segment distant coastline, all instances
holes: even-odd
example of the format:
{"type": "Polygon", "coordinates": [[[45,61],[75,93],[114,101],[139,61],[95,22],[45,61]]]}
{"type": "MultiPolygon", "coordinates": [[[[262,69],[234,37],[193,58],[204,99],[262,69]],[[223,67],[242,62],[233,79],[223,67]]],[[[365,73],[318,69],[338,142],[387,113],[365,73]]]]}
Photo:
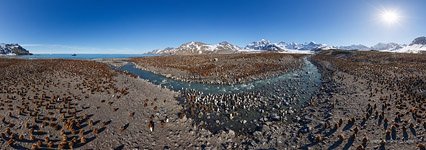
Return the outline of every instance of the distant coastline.
{"type": "Polygon", "coordinates": [[[75,56],[74,56],[71,54],[33,54],[31,55],[4,55],[4,57],[16,58],[27,59],[71,59],[82,60],[101,59],[121,58],[146,57],[149,56],[157,56],[154,54],[78,54],[75,56]]]}

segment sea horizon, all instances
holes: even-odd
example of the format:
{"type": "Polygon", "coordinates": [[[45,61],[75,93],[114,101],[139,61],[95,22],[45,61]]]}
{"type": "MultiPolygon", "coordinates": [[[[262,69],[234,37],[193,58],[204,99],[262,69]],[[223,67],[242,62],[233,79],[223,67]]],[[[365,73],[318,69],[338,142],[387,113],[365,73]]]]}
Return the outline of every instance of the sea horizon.
{"type": "Polygon", "coordinates": [[[76,53],[78,54],[43,54],[23,55],[7,56],[5,55],[4,57],[18,58],[29,59],[80,59],[84,60],[95,59],[112,59],[129,58],[140,57],[153,56],[157,56],[154,54],[80,54],[76,53]]]}

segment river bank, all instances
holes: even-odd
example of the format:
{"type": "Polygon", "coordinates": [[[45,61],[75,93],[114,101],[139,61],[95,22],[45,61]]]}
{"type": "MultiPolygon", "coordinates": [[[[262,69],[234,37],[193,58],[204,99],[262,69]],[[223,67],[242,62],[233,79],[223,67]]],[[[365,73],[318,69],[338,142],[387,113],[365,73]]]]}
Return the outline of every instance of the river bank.
{"type": "Polygon", "coordinates": [[[0,77],[2,84],[0,95],[0,109],[2,121],[1,126],[2,135],[0,149],[46,148],[117,149],[166,149],[237,148],[241,149],[248,148],[274,147],[278,143],[284,142],[269,139],[273,137],[282,139],[284,135],[278,135],[289,129],[294,131],[295,127],[281,125],[282,121],[266,121],[261,123],[261,128],[247,134],[240,133],[229,128],[221,129],[214,133],[203,125],[197,123],[192,116],[180,113],[186,110],[178,98],[180,94],[150,83],[127,74],[110,69],[107,65],[93,61],[69,60],[56,59],[42,60],[0,59],[0,65],[2,69],[0,77]]]}
{"type": "Polygon", "coordinates": [[[182,109],[176,100],[177,93],[115,71],[111,70],[107,65],[91,61],[69,60],[33,60],[11,59],[0,59],[1,70],[0,75],[1,86],[0,91],[1,133],[0,149],[36,149],[59,148],[69,149],[73,148],[90,149],[158,149],[168,148],[177,149],[202,147],[203,144],[220,146],[228,136],[234,135],[226,133],[213,135],[205,130],[193,128],[191,119],[179,119],[177,113],[182,109]]]}
{"type": "Polygon", "coordinates": [[[313,59],[321,68],[323,76],[326,77],[323,81],[325,86],[318,96],[312,100],[310,106],[304,108],[303,120],[299,132],[296,137],[298,147],[305,149],[311,148],[316,149],[415,149],[422,147],[425,143],[426,124],[424,115],[426,107],[425,100],[425,95],[420,92],[425,90],[424,83],[425,68],[423,64],[426,58],[423,54],[402,54],[370,52],[326,51],[314,56],[313,59]]]}
{"type": "Polygon", "coordinates": [[[316,67],[305,58],[303,58],[303,65],[300,69],[277,76],[266,79],[249,82],[243,84],[227,85],[193,83],[174,80],[166,77],[142,70],[138,69],[133,64],[128,64],[118,68],[119,70],[130,73],[150,82],[180,92],[181,94],[178,99],[184,107],[183,114],[187,115],[194,119],[196,123],[208,128],[215,133],[225,129],[232,130],[238,133],[245,134],[253,133],[261,128],[265,122],[278,121],[287,122],[294,114],[294,110],[302,107],[313,96],[318,89],[321,76],[316,67]]]}
{"type": "Polygon", "coordinates": [[[287,72],[293,71],[301,67],[303,63],[302,58],[307,55],[301,54],[262,53],[254,53],[250,54],[221,54],[199,55],[167,56],[160,56],[137,58],[130,59],[130,61],[136,64],[139,69],[146,70],[177,80],[188,82],[194,82],[212,84],[239,84],[264,79],[286,73],[287,72]]]}

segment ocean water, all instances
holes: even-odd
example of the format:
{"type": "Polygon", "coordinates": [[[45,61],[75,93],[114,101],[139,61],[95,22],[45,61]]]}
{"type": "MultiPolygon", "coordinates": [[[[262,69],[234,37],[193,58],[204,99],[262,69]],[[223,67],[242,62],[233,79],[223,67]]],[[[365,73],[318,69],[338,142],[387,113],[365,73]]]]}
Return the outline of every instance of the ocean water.
{"type": "Polygon", "coordinates": [[[72,56],[72,54],[36,54],[32,55],[16,56],[12,56],[16,58],[31,59],[77,59],[81,60],[94,59],[116,58],[126,58],[141,57],[154,56],[156,55],[148,54],[76,54],[76,56],[72,56]]]}

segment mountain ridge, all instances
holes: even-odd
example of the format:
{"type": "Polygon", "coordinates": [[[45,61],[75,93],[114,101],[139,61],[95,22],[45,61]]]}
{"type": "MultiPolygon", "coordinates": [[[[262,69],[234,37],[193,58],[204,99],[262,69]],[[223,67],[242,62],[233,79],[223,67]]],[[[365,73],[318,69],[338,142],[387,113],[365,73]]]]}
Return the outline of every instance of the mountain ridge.
{"type": "Polygon", "coordinates": [[[314,53],[317,51],[332,49],[351,50],[356,50],[367,51],[371,50],[387,52],[412,53],[418,53],[426,51],[426,37],[422,36],[415,39],[408,45],[404,44],[400,44],[392,42],[388,43],[380,42],[372,46],[367,46],[360,44],[355,44],[347,46],[331,46],[324,44],[313,42],[308,42],[301,44],[295,43],[293,42],[289,43],[281,41],[282,42],[275,43],[265,39],[260,39],[262,40],[252,42],[243,47],[244,48],[237,46],[225,41],[214,45],[208,44],[201,42],[188,42],[183,44],[176,48],[171,48],[169,47],[165,49],[155,50],[148,53],[153,54],[165,54],[169,55],[192,54],[218,54],[250,52],[271,52],[294,53],[314,53]]]}
{"type": "Polygon", "coordinates": [[[233,53],[238,51],[242,49],[237,46],[233,45],[228,42],[224,41],[214,45],[208,44],[202,42],[198,42],[192,41],[183,44],[176,48],[173,48],[169,47],[165,49],[155,50],[150,53],[153,54],[162,54],[177,55],[182,54],[180,55],[193,54],[200,54],[221,53],[233,53]]]}
{"type": "Polygon", "coordinates": [[[0,43],[0,55],[32,55],[32,53],[31,53],[27,50],[18,44],[10,44],[0,43]]]}

